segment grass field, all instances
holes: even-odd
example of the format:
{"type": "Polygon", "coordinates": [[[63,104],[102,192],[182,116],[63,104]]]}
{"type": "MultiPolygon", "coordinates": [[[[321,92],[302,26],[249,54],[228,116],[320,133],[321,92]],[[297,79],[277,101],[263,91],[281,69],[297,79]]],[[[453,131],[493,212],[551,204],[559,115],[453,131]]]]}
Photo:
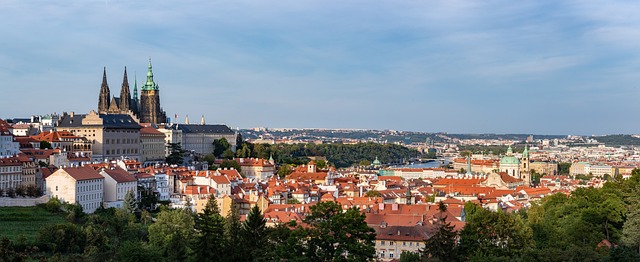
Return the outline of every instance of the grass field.
{"type": "Polygon", "coordinates": [[[12,240],[17,240],[20,235],[24,235],[30,242],[34,241],[37,236],[38,231],[46,225],[50,224],[65,223],[65,218],[63,214],[53,214],[39,207],[0,207],[0,238],[5,236],[12,240]]]}

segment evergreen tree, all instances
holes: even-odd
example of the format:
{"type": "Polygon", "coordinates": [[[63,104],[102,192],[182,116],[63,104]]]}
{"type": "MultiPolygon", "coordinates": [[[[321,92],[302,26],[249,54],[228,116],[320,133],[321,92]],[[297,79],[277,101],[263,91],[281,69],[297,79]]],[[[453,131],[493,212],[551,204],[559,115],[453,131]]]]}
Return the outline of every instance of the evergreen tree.
{"type": "Polygon", "coordinates": [[[242,242],[246,244],[244,246],[247,256],[245,261],[254,261],[261,257],[263,249],[266,244],[267,236],[266,220],[262,214],[258,206],[254,205],[247,216],[247,217],[242,226],[241,232],[242,242]]]}
{"type": "Polygon", "coordinates": [[[242,224],[236,207],[232,206],[229,211],[226,218],[225,229],[225,234],[228,245],[225,249],[229,251],[226,261],[245,261],[245,252],[238,252],[238,250],[243,250],[245,247],[241,237],[242,224]]]}
{"type": "Polygon", "coordinates": [[[170,152],[168,156],[166,158],[166,162],[171,165],[182,165],[184,161],[184,155],[185,151],[182,148],[180,143],[168,143],[167,146],[170,152]]]}
{"type": "Polygon", "coordinates": [[[220,255],[224,250],[226,243],[224,235],[225,227],[225,219],[220,213],[217,201],[214,195],[210,195],[208,200],[202,213],[198,215],[196,226],[196,229],[198,233],[197,237],[197,241],[194,246],[195,258],[196,261],[208,261],[220,256],[220,255]]]}
{"type": "Polygon", "coordinates": [[[132,213],[136,211],[138,206],[133,190],[130,190],[126,193],[123,205],[123,209],[128,213],[132,213]]]}
{"type": "Polygon", "coordinates": [[[345,260],[356,261],[364,261],[373,259],[375,256],[375,231],[367,225],[365,221],[366,215],[356,208],[350,208],[344,213],[340,204],[333,202],[320,202],[315,205],[310,207],[311,213],[303,220],[311,227],[306,230],[307,234],[306,246],[308,258],[312,261],[341,261],[345,260]]]}
{"type": "Polygon", "coordinates": [[[149,237],[149,243],[161,250],[163,256],[172,258],[176,261],[181,261],[174,259],[184,258],[185,255],[189,253],[189,246],[186,242],[193,237],[194,222],[193,217],[190,213],[183,209],[174,209],[172,210],[163,210],[158,214],[157,221],[148,227],[149,237]]]}
{"type": "Polygon", "coordinates": [[[456,258],[456,251],[455,249],[457,234],[454,230],[454,226],[447,222],[446,221],[447,216],[443,216],[443,214],[447,209],[446,205],[440,200],[439,205],[440,216],[438,219],[436,226],[437,226],[437,230],[434,235],[429,238],[425,241],[425,247],[422,251],[423,257],[427,259],[443,261],[454,261],[456,258]]]}

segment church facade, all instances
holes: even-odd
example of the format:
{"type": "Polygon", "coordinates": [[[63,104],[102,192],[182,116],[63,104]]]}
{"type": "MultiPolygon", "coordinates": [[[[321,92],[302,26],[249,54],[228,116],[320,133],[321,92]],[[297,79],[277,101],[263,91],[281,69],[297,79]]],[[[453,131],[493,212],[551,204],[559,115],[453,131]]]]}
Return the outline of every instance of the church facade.
{"type": "Polygon", "coordinates": [[[98,114],[129,114],[135,116],[142,123],[146,123],[159,124],[167,122],[166,114],[160,105],[159,88],[158,84],[154,82],[151,61],[149,60],[147,78],[138,98],[137,79],[134,79],[134,84],[133,97],[130,92],[126,68],[125,68],[120,97],[112,96],[107,82],[106,71],[106,67],[103,72],[103,78],[99,96],[98,109],[98,114]]]}

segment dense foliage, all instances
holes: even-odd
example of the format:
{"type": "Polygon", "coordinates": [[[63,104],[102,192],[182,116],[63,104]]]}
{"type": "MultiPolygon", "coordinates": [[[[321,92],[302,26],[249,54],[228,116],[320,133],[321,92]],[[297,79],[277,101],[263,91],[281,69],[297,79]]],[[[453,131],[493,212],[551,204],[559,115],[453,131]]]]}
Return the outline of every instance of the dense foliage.
{"type": "Polygon", "coordinates": [[[560,193],[546,197],[540,203],[534,203],[531,208],[513,213],[489,211],[469,202],[465,207],[467,225],[456,235],[450,233],[452,229],[440,221],[439,230],[426,243],[420,259],[409,255],[402,261],[589,261],[640,261],[640,170],[636,169],[630,179],[626,180],[615,178],[610,181],[602,188],[578,188],[570,196],[560,193]]]}
{"type": "MultiPolygon", "coordinates": [[[[130,213],[130,209],[99,209],[95,214],[67,216],[67,222],[47,224],[37,233],[37,237],[31,241],[24,239],[18,241],[5,238],[0,239],[0,261],[48,260],[53,261],[284,261],[369,261],[375,256],[373,231],[364,221],[365,215],[356,209],[343,210],[339,204],[332,202],[323,202],[311,207],[311,213],[304,221],[304,227],[295,223],[267,228],[267,222],[257,205],[251,209],[245,220],[241,222],[237,210],[233,209],[226,216],[222,216],[216,199],[211,197],[201,214],[196,214],[188,209],[168,209],[164,207],[155,215],[155,222],[151,223],[148,212],[143,211],[138,215],[130,213]]],[[[50,203],[37,207],[42,211],[71,215],[75,212],[73,205],[64,204],[55,199],[50,203]]]]}
{"type": "Polygon", "coordinates": [[[298,165],[307,163],[310,160],[306,157],[315,156],[324,156],[330,164],[338,168],[359,165],[361,161],[373,161],[376,157],[383,163],[393,163],[402,162],[418,156],[418,151],[410,149],[400,145],[392,144],[365,143],[349,144],[316,144],[312,143],[304,144],[278,144],[274,145],[264,144],[248,144],[247,142],[251,157],[258,157],[267,159],[272,156],[277,164],[293,164],[298,165]]]}

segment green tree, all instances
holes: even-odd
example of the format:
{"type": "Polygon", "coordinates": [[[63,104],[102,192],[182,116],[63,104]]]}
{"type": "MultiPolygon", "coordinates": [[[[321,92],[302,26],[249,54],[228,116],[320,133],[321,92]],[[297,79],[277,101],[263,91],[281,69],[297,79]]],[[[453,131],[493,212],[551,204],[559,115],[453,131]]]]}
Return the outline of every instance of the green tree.
{"type": "Polygon", "coordinates": [[[227,149],[223,152],[222,157],[225,159],[233,159],[235,157],[235,153],[230,149],[227,149]]]}
{"type": "Polygon", "coordinates": [[[126,241],[118,248],[116,256],[114,261],[133,262],[149,262],[162,261],[163,256],[161,251],[157,248],[144,242],[140,241],[126,241]]]}
{"type": "Polygon", "coordinates": [[[293,172],[293,171],[292,167],[288,164],[284,164],[278,169],[277,173],[280,178],[283,179],[287,176],[293,172]]]}
{"type": "Polygon", "coordinates": [[[229,160],[225,159],[219,166],[219,168],[233,168],[239,172],[240,174],[241,172],[241,167],[239,164],[239,163],[234,160],[229,160]]]}
{"type": "Polygon", "coordinates": [[[219,157],[223,156],[222,155],[226,150],[231,148],[231,146],[227,140],[225,139],[227,138],[221,138],[219,139],[215,139],[213,142],[214,150],[213,152],[214,156],[219,157]]]}
{"type": "Polygon", "coordinates": [[[45,140],[41,141],[40,142],[40,149],[53,149],[51,143],[47,141],[43,141],[45,140]]]}
{"type": "Polygon", "coordinates": [[[287,200],[287,204],[301,204],[300,201],[295,198],[288,198],[287,200]]]}
{"type": "Polygon", "coordinates": [[[130,190],[126,193],[125,198],[123,204],[123,209],[128,213],[132,213],[136,211],[138,207],[135,194],[133,191],[134,190],[130,190]]]}
{"type": "Polygon", "coordinates": [[[419,253],[407,251],[403,251],[400,255],[400,257],[399,262],[419,262],[421,261],[421,257],[419,253]]]}
{"type": "Polygon", "coordinates": [[[242,242],[245,243],[244,251],[247,256],[247,261],[255,261],[262,256],[264,252],[264,248],[267,242],[268,232],[266,226],[266,220],[262,214],[258,206],[254,205],[247,216],[247,217],[242,226],[241,231],[242,242]]]}
{"type": "Polygon", "coordinates": [[[220,255],[223,251],[226,245],[225,236],[225,218],[221,215],[217,200],[214,195],[210,195],[208,200],[202,213],[198,215],[196,226],[197,233],[197,241],[195,245],[195,261],[205,261],[220,255]]]}
{"type": "Polygon", "coordinates": [[[360,161],[359,162],[359,166],[366,167],[371,165],[371,162],[368,160],[362,160],[360,161]]]}
{"type": "Polygon", "coordinates": [[[376,190],[370,190],[365,193],[365,197],[380,197],[382,196],[380,192],[376,190]]]}
{"type": "Polygon", "coordinates": [[[164,209],[158,214],[156,222],[149,226],[149,243],[158,248],[163,255],[173,261],[181,261],[185,260],[190,251],[189,245],[186,243],[191,239],[194,234],[194,219],[190,212],[189,212],[184,209],[176,209],[168,210],[164,209]]]}
{"type": "MultiPolygon", "coordinates": [[[[245,243],[243,243],[241,235],[242,225],[240,221],[240,217],[236,207],[232,205],[226,217],[225,228],[225,236],[227,241],[227,245],[225,250],[243,250],[245,243]]],[[[226,261],[246,261],[246,252],[228,252],[226,261]]]]}
{"type": "Polygon", "coordinates": [[[465,227],[460,233],[460,254],[472,260],[492,260],[517,259],[521,257],[529,250],[533,247],[532,232],[530,228],[526,226],[521,217],[515,214],[502,212],[503,211],[494,212],[480,208],[478,208],[472,214],[468,215],[465,227]]]}
{"type": "Polygon", "coordinates": [[[319,169],[323,169],[323,170],[328,168],[328,166],[327,161],[321,159],[316,161],[316,167],[319,169]]]}
{"type": "Polygon", "coordinates": [[[182,148],[180,143],[169,143],[168,142],[167,147],[169,150],[169,154],[166,158],[166,162],[171,165],[182,165],[184,161],[184,156],[185,152],[182,148]]]}
{"type": "Polygon", "coordinates": [[[439,213],[438,220],[436,224],[437,230],[434,235],[429,238],[425,241],[425,247],[422,251],[424,257],[437,259],[441,261],[455,261],[457,252],[456,249],[457,234],[454,229],[454,227],[451,223],[446,221],[447,216],[442,215],[447,211],[447,207],[441,200],[438,205],[439,213]]]}
{"type": "Polygon", "coordinates": [[[570,174],[570,171],[571,163],[561,162],[562,163],[558,163],[558,174],[561,175],[566,175],[570,174]]]}
{"type": "Polygon", "coordinates": [[[306,231],[308,238],[306,244],[308,258],[313,261],[342,261],[346,260],[355,261],[364,261],[373,259],[375,256],[375,249],[374,245],[375,235],[375,231],[367,225],[365,221],[366,215],[356,208],[351,208],[343,212],[340,204],[333,202],[320,202],[310,207],[310,214],[303,220],[311,227],[306,231]]]}
{"type": "Polygon", "coordinates": [[[79,253],[84,250],[86,241],[85,235],[80,227],[74,224],[68,223],[63,224],[51,224],[44,227],[38,232],[37,241],[38,245],[41,250],[50,251],[53,253],[79,253]]]}
{"type": "Polygon", "coordinates": [[[247,158],[251,157],[251,149],[250,149],[248,144],[246,143],[241,143],[243,144],[238,144],[236,145],[240,148],[236,151],[236,156],[240,158],[247,158]]]}

